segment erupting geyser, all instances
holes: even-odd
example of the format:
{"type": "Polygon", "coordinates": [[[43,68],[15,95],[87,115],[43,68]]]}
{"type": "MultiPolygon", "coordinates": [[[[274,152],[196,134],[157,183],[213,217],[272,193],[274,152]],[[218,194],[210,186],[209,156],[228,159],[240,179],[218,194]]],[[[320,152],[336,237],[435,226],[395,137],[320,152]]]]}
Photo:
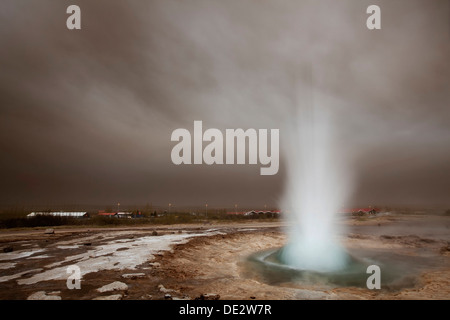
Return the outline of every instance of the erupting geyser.
{"type": "Polygon", "coordinates": [[[288,181],[282,205],[289,223],[287,232],[289,237],[289,243],[278,252],[278,260],[282,263],[301,270],[312,270],[320,272],[329,272],[341,270],[348,265],[350,258],[343,248],[339,243],[338,235],[342,231],[336,222],[336,214],[345,201],[349,187],[348,183],[349,177],[341,157],[341,152],[338,148],[337,137],[332,115],[325,107],[316,107],[301,109],[293,122],[293,128],[288,140],[289,150],[289,157],[287,157],[288,181]]]}

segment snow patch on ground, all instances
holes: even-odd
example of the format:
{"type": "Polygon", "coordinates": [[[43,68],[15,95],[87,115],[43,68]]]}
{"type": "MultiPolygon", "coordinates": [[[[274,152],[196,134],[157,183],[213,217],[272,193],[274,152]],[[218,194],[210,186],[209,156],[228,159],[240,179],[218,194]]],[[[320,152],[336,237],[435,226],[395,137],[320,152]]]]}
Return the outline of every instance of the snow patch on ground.
{"type": "Polygon", "coordinates": [[[8,262],[6,263],[0,263],[0,270],[8,269],[12,268],[16,266],[16,263],[8,262]]]}
{"type": "MultiPolygon", "coordinates": [[[[20,285],[28,285],[37,283],[42,281],[57,280],[66,280],[68,276],[67,269],[67,265],[74,264],[80,268],[82,277],[86,274],[103,270],[121,270],[128,269],[135,270],[136,267],[154,258],[154,254],[163,251],[171,250],[172,246],[177,244],[186,243],[190,238],[202,236],[210,236],[220,234],[220,232],[207,232],[205,233],[181,234],[170,234],[159,236],[148,236],[136,237],[132,239],[120,239],[111,241],[93,248],[84,253],[66,257],[63,261],[53,263],[45,266],[45,271],[24,279],[20,279],[16,282],[20,285]]],[[[37,250],[32,253],[39,252],[37,250]]]]}
{"type": "Polygon", "coordinates": [[[19,278],[26,274],[35,272],[39,272],[43,270],[44,269],[38,268],[40,269],[35,269],[23,271],[19,273],[7,276],[0,277],[0,283],[3,282],[4,282],[18,278],[19,278]]]}
{"type": "Polygon", "coordinates": [[[97,289],[97,291],[103,293],[103,292],[120,291],[124,291],[128,290],[128,286],[125,283],[118,281],[111,283],[102,287],[97,289]]]}
{"type": "Polygon", "coordinates": [[[77,245],[60,245],[56,247],[59,249],[64,249],[62,250],[71,249],[77,249],[81,246],[77,245]]]}
{"type": "Polygon", "coordinates": [[[0,261],[10,260],[14,260],[23,258],[28,257],[36,253],[42,252],[46,250],[42,249],[32,249],[30,250],[21,250],[5,253],[4,252],[1,256],[0,254],[0,261]]]}
{"type": "Polygon", "coordinates": [[[44,254],[44,255],[33,256],[26,258],[29,259],[40,259],[49,258],[52,256],[48,255],[44,254]]]}
{"type": "Polygon", "coordinates": [[[27,298],[27,300],[61,300],[61,297],[59,296],[60,292],[52,292],[48,294],[44,291],[40,291],[34,293],[27,298]]]}

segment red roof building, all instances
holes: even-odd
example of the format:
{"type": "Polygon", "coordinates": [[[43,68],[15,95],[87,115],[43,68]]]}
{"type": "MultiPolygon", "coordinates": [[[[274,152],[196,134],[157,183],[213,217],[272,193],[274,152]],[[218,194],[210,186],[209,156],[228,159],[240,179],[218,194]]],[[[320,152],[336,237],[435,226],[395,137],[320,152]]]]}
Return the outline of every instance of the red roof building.
{"type": "Polygon", "coordinates": [[[115,216],[118,214],[114,212],[109,213],[107,212],[98,212],[98,215],[101,216],[108,216],[110,217],[115,216]]]}

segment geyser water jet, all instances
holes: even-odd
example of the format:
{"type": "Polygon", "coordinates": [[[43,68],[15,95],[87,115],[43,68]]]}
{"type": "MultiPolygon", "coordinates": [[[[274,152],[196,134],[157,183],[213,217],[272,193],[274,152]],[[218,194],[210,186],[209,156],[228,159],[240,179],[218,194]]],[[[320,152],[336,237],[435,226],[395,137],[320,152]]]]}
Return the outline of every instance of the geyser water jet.
{"type": "Polygon", "coordinates": [[[348,190],[348,173],[336,140],[338,136],[332,113],[326,107],[317,105],[312,108],[299,109],[299,112],[293,123],[288,142],[289,147],[287,161],[288,182],[282,205],[289,223],[287,231],[289,238],[288,244],[279,251],[279,261],[300,270],[312,270],[322,272],[341,270],[349,263],[350,258],[339,242],[338,236],[343,231],[335,221],[336,214],[345,202],[348,190]]]}

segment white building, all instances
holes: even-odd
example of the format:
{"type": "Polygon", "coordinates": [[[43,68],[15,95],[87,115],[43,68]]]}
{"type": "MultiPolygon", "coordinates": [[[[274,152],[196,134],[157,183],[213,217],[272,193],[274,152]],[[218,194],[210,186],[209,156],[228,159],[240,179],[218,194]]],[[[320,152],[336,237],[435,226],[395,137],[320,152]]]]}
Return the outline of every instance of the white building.
{"type": "Polygon", "coordinates": [[[87,217],[87,212],[33,212],[29,214],[28,213],[27,217],[44,216],[64,217],[74,217],[76,218],[87,217]]]}
{"type": "Polygon", "coordinates": [[[133,213],[131,212],[117,212],[117,217],[122,218],[131,218],[133,213]]]}

